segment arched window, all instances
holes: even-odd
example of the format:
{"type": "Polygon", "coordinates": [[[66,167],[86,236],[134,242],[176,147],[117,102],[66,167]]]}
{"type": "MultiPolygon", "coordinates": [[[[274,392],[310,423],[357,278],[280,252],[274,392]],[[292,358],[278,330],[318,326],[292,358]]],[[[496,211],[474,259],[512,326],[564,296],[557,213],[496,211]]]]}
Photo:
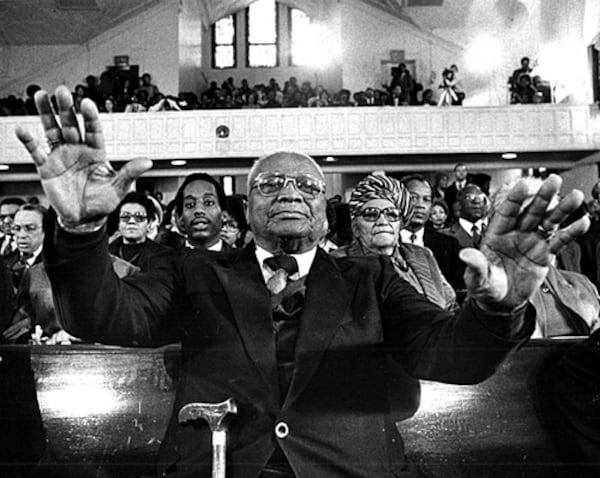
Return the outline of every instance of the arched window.
{"type": "Polygon", "coordinates": [[[257,0],[248,7],[246,11],[247,27],[247,67],[274,67],[278,65],[278,29],[277,6],[275,0],[257,0]]]}
{"type": "Polygon", "coordinates": [[[236,24],[235,15],[230,15],[217,21],[212,27],[213,51],[213,68],[223,69],[236,67],[236,24]]]}

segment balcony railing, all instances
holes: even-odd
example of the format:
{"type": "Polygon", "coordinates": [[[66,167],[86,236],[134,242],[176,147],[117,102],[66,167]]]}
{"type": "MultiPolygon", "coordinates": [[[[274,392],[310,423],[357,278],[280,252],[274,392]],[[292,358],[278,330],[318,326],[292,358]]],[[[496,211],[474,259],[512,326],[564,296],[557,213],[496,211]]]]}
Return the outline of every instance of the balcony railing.
{"type": "MultiPolygon", "coordinates": [[[[102,124],[105,133],[108,157],[114,160],[126,160],[139,155],[159,160],[202,158],[248,158],[279,150],[300,150],[313,155],[365,155],[547,151],[600,150],[600,112],[596,105],[512,105],[501,107],[379,107],[236,110],[199,110],[179,112],[102,114],[102,124]]],[[[30,159],[14,135],[15,125],[20,124],[30,128],[40,139],[44,136],[37,117],[1,117],[0,122],[0,162],[12,164],[30,164],[30,159]]]]}

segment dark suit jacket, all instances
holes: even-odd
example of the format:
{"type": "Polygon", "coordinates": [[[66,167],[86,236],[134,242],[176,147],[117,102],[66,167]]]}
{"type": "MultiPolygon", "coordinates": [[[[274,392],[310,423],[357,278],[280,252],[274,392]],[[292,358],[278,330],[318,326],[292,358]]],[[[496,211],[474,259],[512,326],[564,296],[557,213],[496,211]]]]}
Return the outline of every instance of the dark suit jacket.
{"type": "Polygon", "coordinates": [[[472,236],[468,234],[462,226],[457,222],[446,228],[439,231],[443,234],[454,237],[458,242],[460,246],[460,249],[467,248],[477,248],[474,243],[472,236]]]}
{"type": "Polygon", "coordinates": [[[15,304],[15,294],[11,276],[8,266],[2,258],[0,258],[0,333],[6,329],[9,326],[15,304]]]}
{"type": "Polygon", "coordinates": [[[454,289],[464,289],[465,287],[463,276],[464,274],[465,266],[458,256],[461,247],[457,239],[451,236],[436,231],[427,227],[424,229],[424,245],[432,251],[435,257],[440,269],[445,277],[454,289]]]}
{"type": "Polygon", "coordinates": [[[451,183],[448,187],[444,189],[444,199],[450,210],[451,211],[452,211],[452,207],[454,202],[456,201],[458,194],[458,190],[456,186],[456,182],[451,183]]]}
{"type": "MultiPolygon", "coordinates": [[[[144,245],[135,261],[131,262],[135,266],[139,267],[143,272],[150,268],[155,257],[160,255],[169,247],[157,243],[149,239],[144,242],[144,245]]],[[[120,249],[123,245],[123,241],[122,237],[117,237],[109,246],[109,252],[114,255],[123,259],[120,249]]]]}
{"type": "MultiPolygon", "coordinates": [[[[21,256],[19,251],[17,249],[4,258],[11,275],[15,292],[19,289],[20,285],[20,281],[26,271],[22,269],[19,280],[12,272],[13,268],[19,260],[21,256]]],[[[33,265],[41,263],[44,261],[44,253],[43,248],[42,250],[35,259],[33,265]]]]}
{"type": "Polygon", "coordinates": [[[218,402],[233,396],[239,403],[239,412],[230,422],[227,459],[231,477],[257,477],[272,454],[276,440],[299,478],[391,477],[400,472],[392,463],[404,454],[396,429],[385,420],[390,410],[383,365],[389,352],[394,350],[397,359],[413,376],[459,383],[477,383],[493,373],[497,365],[533,331],[534,319],[527,311],[519,337],[509,335],[509,320],[487,315],[473,303],[467,303],[456,317],[441,310],[400,279],[387,258],[372,257],[335,259],[319,249],[306,280],[307,293],[297,338],[295,368],[288,394],[280,397],[270,297],[254,254],[254,243],[231,253],[211,253],[189,250],[173,251],[157,262],[151,275],[142,273],[118,280],[111,269],[103,233],[75,237],[61,231],[45,235],[56,242],[50,254],[46,249],[49,273],[65,327],[73,335],[113,344],[158,345],[170,339],[177,332],[182,341],[182,365],[171,421],[161,447],[158,472],[180,477],[210,477],[211,434],[205,424],[179,426],[176,413],[188,402],[218,402]],[[273,433],[279,421],[289,424],[289,435],[279,438],[273,433]]]}

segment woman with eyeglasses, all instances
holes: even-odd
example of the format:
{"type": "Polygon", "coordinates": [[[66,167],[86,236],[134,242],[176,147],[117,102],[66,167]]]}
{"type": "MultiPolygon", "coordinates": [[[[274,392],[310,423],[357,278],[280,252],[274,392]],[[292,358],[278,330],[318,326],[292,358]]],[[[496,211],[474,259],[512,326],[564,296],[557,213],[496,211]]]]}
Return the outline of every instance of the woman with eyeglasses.
{"type": "Polygon", "coordinates": [[[109,252],[114,255],[145,271],[151,266],[152,260],[155,256],[163,252],[168,248],[151,240],[148,235],[152,221],[156,218],[156,209],[154,203],[142,193],[132,192],[127,194],[116,211],[118,223],[118,237],[109,244],[109,252]]]}
{"type": "Polygon", "coordinates": [[[394,267],[398,274],[429,300],[444,309],[453,310],[457,309],[456,294],[441,272],[432,252],[428,249],[416,245],[401,243],[400,238],[400,231],[409,220],[413,209],[410,195],[406,188],[397,180],[381,174],[371,174],[359,182],[352,192],[349,203],[353,236],[353,242],[332,252],[335,257],[371,255],[382,255],[389,256],[394,267]]]}
{"type": "Polygon", "coordinates": [[[223,212],[223,217],[222,226],[220,234],[220,238],[226,243],[233,247],[243,247],[245,243],[245,237],[248,230],[248,225],[245,216],[245,206],[243,198],[238,195],[226,196],[228,210],[223,212]]]}

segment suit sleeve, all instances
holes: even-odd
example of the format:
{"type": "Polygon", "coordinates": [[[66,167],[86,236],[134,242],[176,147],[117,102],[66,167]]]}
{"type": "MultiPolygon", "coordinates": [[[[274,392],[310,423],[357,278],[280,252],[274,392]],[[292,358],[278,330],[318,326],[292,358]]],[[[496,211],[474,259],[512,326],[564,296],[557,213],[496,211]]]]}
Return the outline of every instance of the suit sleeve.
{"type": "Polygon", "coordinates": [[[4,260],[0,258],[0,332],[5,330],[10,325],[12,313],[15,306],[15,295],[12,281],[9,269],[4,260]]]}
{"type": "Polygon", "coordinates": [[[151,346],[160,345],[174,341],[177,334],[177,324],[175,318],[180,316],[174,308],[178,301],[178,285],[177,258],[171,250],[156,258],[151,273],[137,274],[121,279],[115,274],[109,254],[105,230],[83,235],[69,234],[55,224],[53,229],[46,232],[45,257],[47,270],[52,286],[57,311],[63,328],[73,335],[82,339],[109,344],[132,346],[151,346]]]}
{"type": "Polygon", "coordinates": [[[477,383],[492,375],[507,355],[525,342],[533,331],[535,324],[535,311],[529,306],[513,314],[496,314],[487,312],[478,307],[473,301],[467,300],[461,309],[454,314],[442,310],[414,291],[396,276],[387,261],[382,260],[381,277],[381,308],[385,345],[399,357],[411,374],[419,378],[459,384],[477,383]],[[520,328],[514,325],[523,324],[520,328]]]}

